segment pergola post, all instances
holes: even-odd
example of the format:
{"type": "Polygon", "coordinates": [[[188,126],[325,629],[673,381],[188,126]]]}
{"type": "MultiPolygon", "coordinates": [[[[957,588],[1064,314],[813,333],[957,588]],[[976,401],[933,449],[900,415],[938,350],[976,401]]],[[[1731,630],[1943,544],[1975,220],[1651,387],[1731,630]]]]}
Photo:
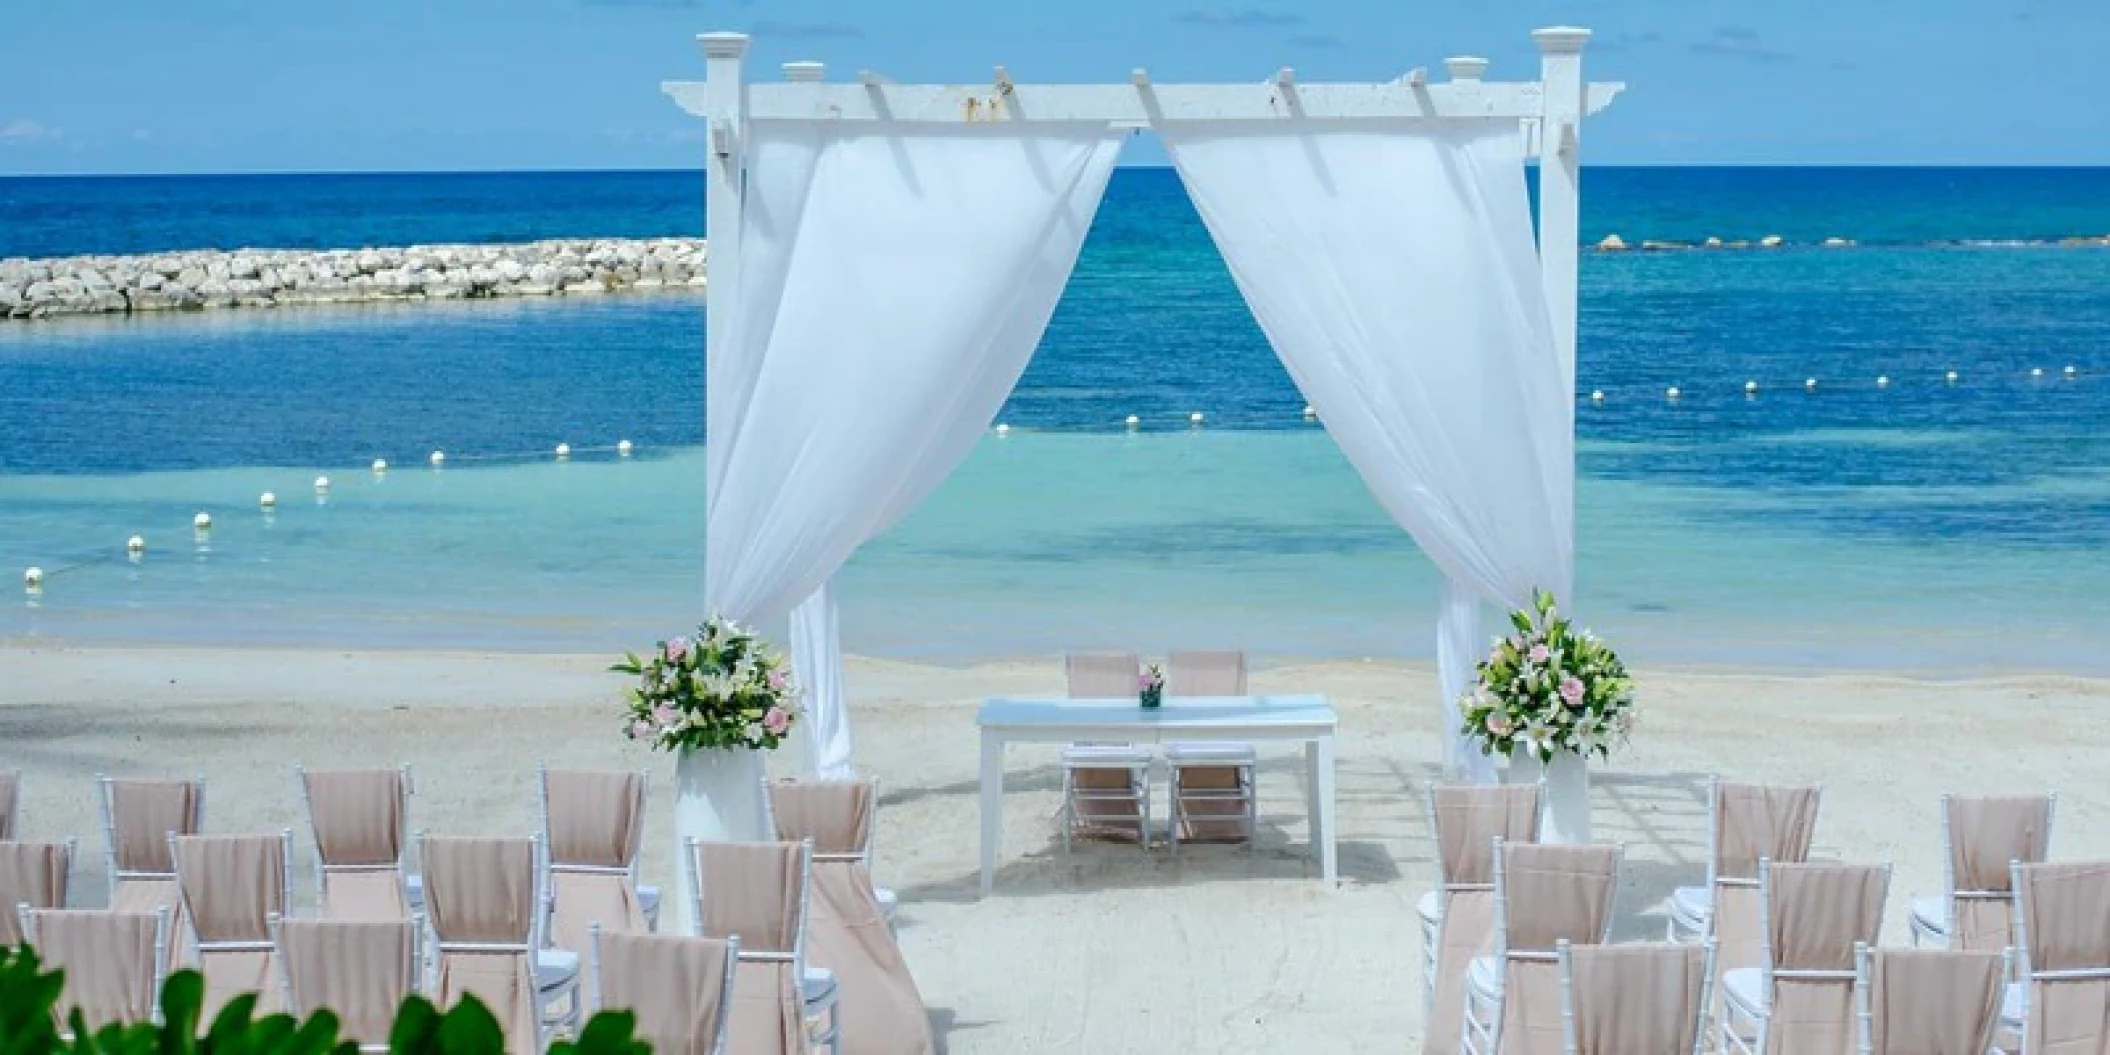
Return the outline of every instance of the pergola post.
{"type": "Polygon", "coordinates": [[[746,94],[742,66],[750,38],[740,33],[716,32],[697,36],[706,60],[705,107],[706,181],[705,213],[708,274],[706,285],[706,365],[717,357],[724,331],[721,325],[720,305],[730,308],[729,280],[738,272],[746,94]]]}
{"type": "Polygon", "coordinates": [[[1579,139],[1585,104],[1581,54],[1591,31],[1568,26],[1538,29],[1532,34],[1542,56],[1543,111],[1540,123],[1539,206],[1539,244],[1543,282],[1566,392],[1573,394],[1576,370],[1578,257],[1579,253],[1579,139]]]}

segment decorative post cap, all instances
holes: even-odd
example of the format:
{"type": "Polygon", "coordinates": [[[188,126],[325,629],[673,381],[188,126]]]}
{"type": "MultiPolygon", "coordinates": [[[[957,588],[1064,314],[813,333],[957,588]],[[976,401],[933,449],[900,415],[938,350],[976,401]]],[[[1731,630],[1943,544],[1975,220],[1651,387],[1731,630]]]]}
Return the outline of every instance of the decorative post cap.
{"type": "Polygon", "coordinates": [[[1480,81],[1490,65],[1490,61],[1484,58],[1469,56],[1459,56],[1445,59],[1444,64],[1451,79],[1457,81],[1480,81]]]}
{"type": "Polygon", "coordinates": [[[783,63],[781,68],[785,79],[791,82],[812,83],[821,82],[825,75],[825,65],[817,61],[793,61],[783,63]]]}
{"type": "Polygon", "coordinates": [[[751,39],[745,34],[730,32],[712,32],[698,35],[698,42],[707,58],[741,58],[747,49],[751,39]]]}
{"type": "Polygon", "coordinates": [[[1534,31],[1532,36],[1542,54],[1580,54],[1592,35],[1589,29],[1567,26],[1541,28],[1534,31]]]}

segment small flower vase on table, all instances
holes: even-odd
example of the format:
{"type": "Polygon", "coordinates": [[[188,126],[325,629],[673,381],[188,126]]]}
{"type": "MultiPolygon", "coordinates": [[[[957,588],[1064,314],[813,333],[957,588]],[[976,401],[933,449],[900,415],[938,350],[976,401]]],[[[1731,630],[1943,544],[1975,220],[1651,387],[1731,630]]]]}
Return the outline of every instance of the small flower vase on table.
{"type": "Polygon", "coordinates": [[[1161,707],[1163,695],[1164,680],[1161,669],[1153,664],[1139,676],[1139,704],[1143,710],[1155,710],[1161,707]]]}
{"type": "MultiPolygon", "coordinates": [[[[698,629],[695,638],[680,637],[658,643],[650,653],[627,655],[610,669],[638,679],[626,694],[624,733],[630,740],[676,754],[675,860],[682,861],[687,841],[760,841],[766,838],[762,782],[766,772],[761,752],[781,746],[801,713],[798,688],[783,657],[735,622],[713,618],[698,629]]],[[[680,895],[676,901],[676,933],[691,933],[694,898],[685,864],[677,867],[680,895]]]]}
{"type": "Polygon", "coordinates": [[[1537,783],[1541,788],[1540,840],[1550,843],[1578,844],[1591,841],[1588,758],[1608,758],[1613,745],[1626,742],[1635,722],[1633,684],[1617,654],[1592,634],[1557,616],[1552,595],[1538,592],[1531,610],[1512,612],[1513,635],[1496,640],[1487,660],[1478,665],[1478,683],[1460,702],[1463,735],[1478,742],[1484,754],[1505,756],[1510,763],[1504,779],[1511,783],[1537,783]]]}

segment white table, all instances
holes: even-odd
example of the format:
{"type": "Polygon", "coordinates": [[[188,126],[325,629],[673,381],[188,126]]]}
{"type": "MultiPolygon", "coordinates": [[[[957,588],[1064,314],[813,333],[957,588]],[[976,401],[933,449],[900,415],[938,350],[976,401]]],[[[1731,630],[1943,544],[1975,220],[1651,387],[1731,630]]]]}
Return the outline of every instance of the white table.
{"type": "Polygon", "coordinates": [[[981,731],[980,795],[981,799],[980,891],[986,895],[993,889],[995,864],[1001,845],[1005,744],[1013,742],[1064,743],[1094,741],[1146,744],[1208,740],[1303,742],[1306,748],[1308,809],[1314,853],[1319,857],[1322,880],[1332,882],[1337,872],[1335,820],[1335,737],[1338,716],[1320,694],[1230,697],[1166,697],[1160,709],[1144,710],[1134,698],[1112,699],[1038,698],[989,698],[982,703],[976,719],[981,731]]]}

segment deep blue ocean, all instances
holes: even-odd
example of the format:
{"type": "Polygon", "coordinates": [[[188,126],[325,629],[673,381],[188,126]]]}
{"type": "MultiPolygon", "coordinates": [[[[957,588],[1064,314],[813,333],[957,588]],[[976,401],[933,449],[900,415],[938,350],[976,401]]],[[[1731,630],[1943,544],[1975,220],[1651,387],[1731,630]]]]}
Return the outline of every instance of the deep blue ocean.
{"type": "MultiPolygon", "coordinates": [[[[1648,169],[1589,169],[1584,175],[1583,240],[1787,239],[1786,248],[1585,254],[1579,363],[1581,601],[1663,661],[1885,666],[2110,668],[2067,647],[2110,627],[2110,281],[2110,249],[2056,243],[2110,232],[2110,169],[1648,169]]],[[[603,648],[687,613],[700,556],[701,297],[687,292],[603,299],[298,309],[0,324],[0,568],[83,564],[0,624],[0,636],[603,648]],[[183,550],[192,576],[180,590],[111,554],[128,532],[152,530],[183,550]],[[314,471],[338,474],[330,504],[251,524],[257,487],[305,494],[314,471]],[[622,436],[641,448],[628,465],[598,455],[547,465],[551,445],[605,446],[622,436]],[[190,515],[209,508],[222,518],[204,558],[189,539],[190,515]],[[434,448],[451,452],[448,473],[406,472],[434,448]],[[382,485],[361,468],[378,456],[400,467],[382,485]],[[358,519],[358,540],[311,518],[358,519]],[[542,538],[528,525],[563,521],[567,536],[542,538]]],[[[994,437],[926,509],[861,555],[849,571],[851,648],[932,655],[1019,653],[1159,630],[1285,654],[1426,654],[1427,571],[1311,423],[1170,170],[1117,171],[1062,305],[994,437]],[[1027,587],[1051,606],[989,641],[966,638],[1027,587]],[[1270,641],[1269,622],[1286,609],[1302,628],[1270,641]],[[1137,614],[1137,592],[1173,614],[1137,614]]],[[[701,180],[694,172],[0,179],[0,258],[215,247],[328,247],[702,233],[701,180]]]]}

